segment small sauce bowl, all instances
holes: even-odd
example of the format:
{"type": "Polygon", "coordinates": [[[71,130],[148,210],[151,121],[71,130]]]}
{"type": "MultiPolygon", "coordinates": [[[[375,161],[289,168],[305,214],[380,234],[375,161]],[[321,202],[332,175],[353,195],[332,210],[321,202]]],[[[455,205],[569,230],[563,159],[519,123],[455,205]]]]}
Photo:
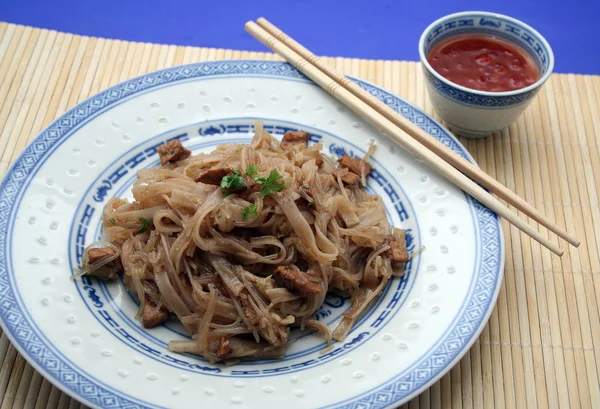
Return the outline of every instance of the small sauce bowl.
{"type": "Polygon", "coordinates": [[[516,121],[551,74],[554,66],[554,57],[551,47],[541,34],[525,23],[510,17],[494,13],[475,11],[469,11],[448,15],[439,19],[426,28],[419,41],[419,54],[426,80],[428,92],[434,108],[452,131],[465,137],[480,138],[505,128],[516,121]],[[429,55],[435,46],[455,35],[485,35],[516,44],[533,58],[539,74],[537,81],[529,86],[516,90],[501,92],[491,92],[472,89],[450,81],[433,69],[428,60],[429,55]]]}

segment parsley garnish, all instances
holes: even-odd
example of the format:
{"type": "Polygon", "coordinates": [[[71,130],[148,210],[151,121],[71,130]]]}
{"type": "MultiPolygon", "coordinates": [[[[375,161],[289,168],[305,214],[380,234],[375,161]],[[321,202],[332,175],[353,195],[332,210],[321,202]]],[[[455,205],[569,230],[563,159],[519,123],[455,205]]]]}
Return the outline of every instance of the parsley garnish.
{"type": "Polygon", "coordinates": [[[307,185],[303,185],[304,190],[305,189],[309,189],[310,187],[307,185]]]}
{"type": "Polygon", "coordinates": [[[267,178],[260,176],[253,179],[258,183],[263,185],[261,188],[260,193],[262,198],[281,191],[286,188],[285,184],[281,181],[282,177],[277,170],[273,169],[267,178]]]}
{"type": "Polygon", "coordinates": [[[251,165],[246,169],[245,174],[250,177],[251,177],[255,176],[258,172],[258,165],[251,165]]]}
{"type": "Polygon", "coordinates": [[[247,220],[251,215],[254,216],[257,214],[257,206],[253,204],[247,207],[243,208],[241,212],[244,218],[244,220],[247,220]]]}
{"type": "Polygon", "coordinates": [[[313,206],[315,204],[315,200],[310,200],[312,201],[308,202],[308,206],[313,206]]]}
{"type": "Polygon", "coordinates": [[[233,190],[238,189],[242,187],[244,183],[244,179],[240,174],[239,170],[235,170],[231,175],[224,176],[221,181],[220,187],[224,190],[226,196],[230,194],[230,190],[233,189],[233,190]]]}
{"type": "Polygon", "coordinates": [[[116,223],[117,223],[115,218],[111,218],[110,220],[109,218],[109,222],[114,225],[116,225],[116,223]]]}
{"type": "Polygon", "coordinates": [[[140,233],[142,233],[146,231],[150,224],[150,220],[148,219],[143,218],[139,218],[139,222],[141,223],[141,228],[137,231],[140,233]]]}

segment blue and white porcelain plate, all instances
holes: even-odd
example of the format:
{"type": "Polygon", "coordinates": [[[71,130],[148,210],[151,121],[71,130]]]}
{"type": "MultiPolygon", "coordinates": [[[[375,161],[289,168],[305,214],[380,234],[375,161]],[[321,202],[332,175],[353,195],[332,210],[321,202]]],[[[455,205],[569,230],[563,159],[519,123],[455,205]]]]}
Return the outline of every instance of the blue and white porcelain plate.
{"type": "MultiPolygon", "coordinates": [[[[454,187],[342,106],[287,63],[258,61],[222,61],[175,67],[124,82],[85,101],[54,122],[28,146],[4,178],[0,191],[0,314],[4,330],[26,359],[56,386],[94,408],[262,408],[285,403],[286,408],[392,408],[418,394],[449,370],[474,342],[492,310],[501,281],[504,256],[502,230],[496,215],[454,187]],[[136,305],[121,283],[106,284],[85,278],[72,281],[71,274],[79,266],[84,247],[101,236],[100,216],[103,205],[112,197],[128,197],[138,169],[157,166],[156,146],[168,139],[178,138],[194,152],[209,151],[222,143],[250,141],[257,118],[272,135],[281,136],[286,130],[308,130],[313,142],[322,141],[327,153],[363,155],[372,139],[377,144],[368,190],[383,197],[391,222],[409,231],[409,249],[427,248],[411,262],[403,279],[394,279],[345,340],[323,355],[324,340],[318,334],[292,333],[294,340],[283,360],[250,362],[232,366],[213,365],[195,356],[170,353],[166,347],[169,340],[188,336],[176,322],[146,331],[134,318],[136,305]]],[[[473,160],[455,138],[431,118],[398,97],[358,79],[360,85],[464,157],[473,160]]],[[[349,304],[343,297],[330,297],[314,317],[334,327],[349,304]]]]}

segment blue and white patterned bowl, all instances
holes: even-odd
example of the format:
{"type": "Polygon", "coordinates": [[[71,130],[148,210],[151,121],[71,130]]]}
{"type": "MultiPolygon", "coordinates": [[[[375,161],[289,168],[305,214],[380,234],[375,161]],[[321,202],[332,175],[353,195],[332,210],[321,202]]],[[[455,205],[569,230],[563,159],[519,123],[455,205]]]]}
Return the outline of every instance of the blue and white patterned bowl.
{"type": "Polygon", "coordinates": [[[554,66],[554,57],[551,47],[541,34],[525,23],[510,17],[499,14],[479,11],[468,11],[448,15],[439,19],[426,28],[419,41],[419,52],[430,98],[435,110],[453,131],[468,137],[483,137],[500,130],[515,122],[551,74],[554,66]],[[488,92],[470,89],[447,80],[435,71],[428,62],[427,56],[436,44],[449,37],[464,33],[486,34],[505,39],[519,45],[530,53],[537,65],[540,76],[537,82],[525,88],[506,92],[488,92]]]}

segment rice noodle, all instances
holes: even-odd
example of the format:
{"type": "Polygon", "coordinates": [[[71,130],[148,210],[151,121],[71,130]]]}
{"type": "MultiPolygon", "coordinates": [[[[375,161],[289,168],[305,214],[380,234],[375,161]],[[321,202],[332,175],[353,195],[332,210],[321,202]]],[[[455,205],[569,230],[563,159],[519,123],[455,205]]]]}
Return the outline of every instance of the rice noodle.
{"type": "Polygon", "coordinates": [[[321,322],[313,319],[308,319],[303,322],[303,323],[307,326],[317,330],[324,334],[326,338],[326,344],[327,348],[331,347],[332,345],[332,334],[328,326],[321,322]]]}
{"type": "Polygon", "coordinates": [[[82,269],[82,274],[92,272],[118,258],[122,265],[125,283],[140,302],[137,317],[145,323],[146,314],[160,315],[165,309],[175,314],[189,332],[192,339],[169,342],[169,351],[202,355],[210,361],[236,362],[248,358],[280,358],[288,341],[290,327],[315,329],[324,334],[329,348],[334,340],[343,340],[358,318],[379,294],[398,269],[390,260],[391,248],[386,239],[393,233],[404,247],[404,235],[390,226],[382,199],[365,192],[367,177],[365,164],[376,148],[373,143],[359,165],[361,184],[346,186],[336,169],[337,162],[321,154],[322,143],[307,146],[303,143],[282,145],[257,122],[254,137],[249,145],[222,144],[212,152],[199,154],[153,169],[140,170],[132,191],[135,200],[110,199],[103,211],[104,232],[111,243],[93,243],[114,248],[116,254],[82,269]],[[350,293],[353,304],[333,333],[312,315],[324,304],[326,295],[332,290],[350,293]],[[238,181],[230,188],[221,188],[224,176],[238,181]],[[213,174],[220,175],[213,183],[203,177],[213,174]]]}

